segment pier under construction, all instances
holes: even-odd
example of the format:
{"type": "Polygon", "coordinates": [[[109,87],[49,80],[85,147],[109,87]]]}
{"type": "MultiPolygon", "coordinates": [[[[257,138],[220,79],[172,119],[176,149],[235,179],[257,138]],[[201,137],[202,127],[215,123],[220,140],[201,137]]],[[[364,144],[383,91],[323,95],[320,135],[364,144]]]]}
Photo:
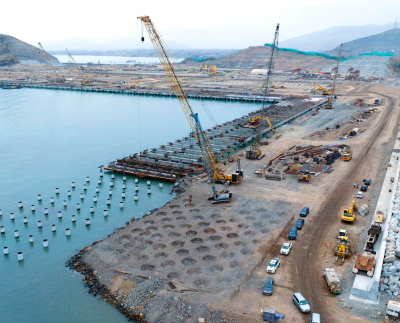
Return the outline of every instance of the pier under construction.
{"type": "MultiPolygon", "coordinates": [[[[173,142],[169,142],[157,148],[151,148],[111,162],[103,169],[115,172],[145,178],[155,179],[173,182],[189,175],[201,174],[204,170],[203,156],[200,148],[193,134],[173,142]]],[[[297,98],[297,100],[287,100],[259,109],[241,117],[214,127],[205,131],[217,161],[225,164],[233,159],[233,155],[260,136],[267,138],[273,134],[266,120],[259,120],[259,126],[250,128],[245,127],[249,122],[249,118],[253,118],[260,115],[267,116],[274,130],[292,122],[298,117],[313,110],[318,110],[320,105],[325,101],[311,103],[302,101],[297,98]]]]}

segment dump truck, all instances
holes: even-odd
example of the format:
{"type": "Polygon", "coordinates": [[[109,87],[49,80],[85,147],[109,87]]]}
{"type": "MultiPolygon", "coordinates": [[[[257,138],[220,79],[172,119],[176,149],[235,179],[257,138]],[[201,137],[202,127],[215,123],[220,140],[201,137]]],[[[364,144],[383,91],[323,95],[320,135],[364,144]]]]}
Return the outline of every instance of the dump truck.
{"type": "Polygon", "coordinates": [[[381,227],[379,224],[375,223],[373,224],[371,224],[371,226],[369,230],[368,231],[368,236],[366,244],[366,249],[364,250],[370,251],[374,251],[374,246],[381,232],[381,227]]]}
{"type": "Polygon", "coordinates": [[[350,161],[352,158],[352,151],[348,151],[344,153],[343,153],[342,157],[343,161],[350,161]]]}
{"type": "Polygon", "coordinates": [[[325,268],[324,271],[324,276],[327,282],[328,288],[332,293],[336,294],[340,294],[342,289],[341,290],[340,280],[336,272],[335,272],[334,268],[325,268]]]}
{"type": "Polygon", "coordinates": [[[375,252],[371,252],[365,251],[361,254],[358,254],[355,260],[352,271],[354,274],[358,274],[363,275],[370,277],[373,277],[375,266],[376,265],[375,252]]]}

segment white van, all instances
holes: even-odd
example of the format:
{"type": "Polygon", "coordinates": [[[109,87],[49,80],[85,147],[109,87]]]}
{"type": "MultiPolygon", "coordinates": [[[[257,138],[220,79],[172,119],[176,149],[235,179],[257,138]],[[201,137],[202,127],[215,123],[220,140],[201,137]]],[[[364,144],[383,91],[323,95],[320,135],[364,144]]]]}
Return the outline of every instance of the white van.
{"type": "Polygon", "coordinates": [[[321,323],[321,318],[320,314],[316,313],[312,313],[312,314],[310,318],[310,323],[321,323]]]}

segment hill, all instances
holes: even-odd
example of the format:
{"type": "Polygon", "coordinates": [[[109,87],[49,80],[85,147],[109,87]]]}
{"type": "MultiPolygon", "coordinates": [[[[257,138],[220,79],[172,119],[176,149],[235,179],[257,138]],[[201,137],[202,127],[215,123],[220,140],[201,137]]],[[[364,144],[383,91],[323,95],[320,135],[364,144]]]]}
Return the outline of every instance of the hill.
{"type": "Polygon", "coordinates": [[[330,50],[344,42],[349,42],[356,39],[372,35],[381,33],[393,28],[393,24],[382,25],[382,26],[370,24],[363,26],[341,26],[333,27],[323,30],[318,31],[301,36],[293,38],[280,42],[279,47],[292,48],[305,51],[325,51],[330,50]]]}
{"type": "MultiPolygon", "coordinates": [[[[20,63],[21,64],[47,64],[47,60],[44,53],[41,49],[35,47],[17,39],[17,38],[11,36],[0,34],[0,66],[8,66],[20,63]]],[[[60,64],[57,58],[56,58],[48,53],[50,59],[55,66],[60,64]]]]}
{"type": "MultiPolygon", "coordinates": [[[[373,52],[377,51],[382,52],[393,52],[395,56],[400,54],[400,28],[395,28],[397,29],[392,29],[379,34],[361,38],[343,44],[343,52],[346,53],[356,54],[363,53],[373,52]]],[[[334,51],[338,51],[340,46],[339,46],[334,49],[334,51]]]]}
{"type": "MultiPolygon", "coordinates": [[[[194,62],[190,59],[186,59],[181,63],[198,67],[199,64],[217,65],[217,68],[224,68],[259,69],[264,69],[268,67],[271,52],[271,48],[266,46],[257,46],[255,47],[251,47],[222,57],[215,60],[211,60],[203,63],[194,62]]],[[[292,70],[298,68],[305,70],[319,70],[332,64],[332,61],[322,57],[301,55],[296,53],[278,51],[276,55],[275,64],[275,70],[277,71],[292,70]]]]}

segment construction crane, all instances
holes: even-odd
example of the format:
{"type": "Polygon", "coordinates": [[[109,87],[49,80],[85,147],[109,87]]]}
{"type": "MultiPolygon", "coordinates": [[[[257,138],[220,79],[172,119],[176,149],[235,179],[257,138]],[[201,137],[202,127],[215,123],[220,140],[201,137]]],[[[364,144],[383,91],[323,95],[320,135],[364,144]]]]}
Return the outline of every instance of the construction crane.
{"type": "Polygon", "coordinates": [[[90,84],[90,78],[85,79],[80,68],[77,65],[73,57],[70,53],[66,47],[66,51],[69,58],[72,62],[78,71],[82,79],[81,84],[82,85],[90,84]]]}
{"type": "Polygon", "coordinates": [[[321,90],[323,95],[330,95],[331,93],[330,91],[319,85],[314,82],[313,83],[314,89],[314,93],[315,95],[317,90],[321,90]]]}
{"type": "Polygon", "coordinates": [[[38,44],[44,53],[47,60],[52,69],[56,76],[56,83],[65,83],[66,80],[63,78],[59,77],[59,76],[56,70],[47,54],[47,53],[44,49],[41,43],[39,41],[38,44]]]}
{"type": "Polygon", "coordinates": [[[341,56],[343,44],[341,44],[337,61],[336,72],[334,76],[334,80],[332,89],[330,97],[326,106],[325,105],[325,109],[333,109],[333,103],[334,95],[336,84],[337,77],[339,73],[339,67],[341,56]]]}
{"type": "Polygon", "coordinates": [[[254,141],[250,146],[245,155],[247,159],[261,159],[266,155],[262,155],[259,142],[262,136],[261,133],[261,125],[260,120],[266,120],[271,128],[272,132],[274,132],[274,129],[268,118],[269,117],[256,116],[258,117],[253,118],[249,118],[249,122],[248,125],[253,126],[257,126],[259,129],[257,136],[254,141]]]}
{"type": "MultiPolygon", "coordinates": [[[[171,62],[168,54],[169,50],[162,37],[148,16],[138,17],[147,30],[150,39],[162,65],[174,92],[187,119],[198,144],[201,149],[206,171],[212,183],[222,183],[226,184],[233,183],[240,183],[243,177],[243,172],[240,168],[240,158],[233,162],[224,169],[220,169],[210,144],[204,132],[197,113],[195,113],[186,94],[171,62]],[[224,171],[231,167],[236,161],[237,169],[236,173],[225,174],[224,171]]],[[[221,191],[217,191],[214,185],[213,186],[209,198],[217,202],[228,202],[232,194],[227,191],[226,187],[221,191]]],[[[143,35],[141,40],[144,41],[143,35]]]]}
{"type": "Polygon", "coordinates": [[[272,78],[274,67],[274,55],[275,51],[278,47],[279,29],[279,23],[278,23],[275,31],[274,38],[271,49],[271,54],[268,66],[268,69],[266,81],[265,81],[263,86],[264,92],[263,108],[265,107],[266,99],[269,93],[270,89],[270,82],[272,78]]]}

